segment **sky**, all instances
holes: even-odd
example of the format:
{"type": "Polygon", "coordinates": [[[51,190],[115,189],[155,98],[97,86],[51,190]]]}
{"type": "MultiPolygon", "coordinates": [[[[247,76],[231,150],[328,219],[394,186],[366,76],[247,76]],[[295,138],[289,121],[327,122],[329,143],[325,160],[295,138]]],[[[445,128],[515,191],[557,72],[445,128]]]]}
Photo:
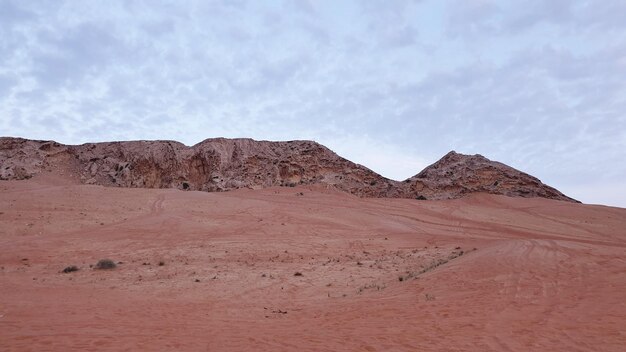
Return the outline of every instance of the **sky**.
{"type": "Polygon", "coordinates": [[[626,207],[626,0],[512,0],[318,1],[296,0],[274,1],[137,1],[72,1],[0,0],[0,135],[49,140],[72,144],[114,140],[169,139],[192,145],[210,137],[247,137],[259,140],[315,140],[347,158],[392,179],[403,181],[452,150],[467,154],[480,154],[522,170],[582,202],[626,207]]]}

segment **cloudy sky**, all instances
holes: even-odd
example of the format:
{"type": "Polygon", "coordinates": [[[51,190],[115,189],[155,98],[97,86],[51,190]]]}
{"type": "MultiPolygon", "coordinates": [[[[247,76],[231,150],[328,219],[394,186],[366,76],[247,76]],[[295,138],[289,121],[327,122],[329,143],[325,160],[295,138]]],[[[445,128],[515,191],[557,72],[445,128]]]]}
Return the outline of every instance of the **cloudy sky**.
{"type": "Polygon", "coordinates": [[[0,0],[0,135],[53,140],[74,144],[96,141],[147,139],[172,139],[191,145],[210,137],[247,137],[271,140],[313,139],[385,176],[398,180],[410,177],[451,150],[464,153],[479,153],[532,174],[581,201],[626,207],[626,0],[548,0],[502,1],[489,0],[345,1],[128,1],[42,1],[0,0]]]}

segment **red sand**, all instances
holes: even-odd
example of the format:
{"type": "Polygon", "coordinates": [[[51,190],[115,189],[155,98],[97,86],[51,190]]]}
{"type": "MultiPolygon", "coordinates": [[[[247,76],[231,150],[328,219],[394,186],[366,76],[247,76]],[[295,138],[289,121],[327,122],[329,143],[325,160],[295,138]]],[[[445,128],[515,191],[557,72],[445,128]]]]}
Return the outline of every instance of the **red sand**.
{"type": "Polygon", "coordinates": [[[450,201],[424,201],[389,199],[362,199],[318,186],[214,193],[72,185],[43,179],[0,182],[0,351],[62,351],[145,350],[226,351],[624,351],[626,344],[626,209],[568,203],[550,200],[481,195],[450,201]],[[116,269],[107,271],[88,268],[103,257],[122,262],[116,269]],[[68,265],[77,265],[81,270],[66,274],[59,272],[68,265]]]}

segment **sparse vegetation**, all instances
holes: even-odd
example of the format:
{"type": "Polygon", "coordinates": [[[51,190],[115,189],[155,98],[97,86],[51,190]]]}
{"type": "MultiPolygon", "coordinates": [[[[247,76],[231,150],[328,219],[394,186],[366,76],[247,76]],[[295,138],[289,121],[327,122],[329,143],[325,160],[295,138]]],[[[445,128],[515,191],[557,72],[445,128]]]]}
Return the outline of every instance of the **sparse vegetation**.
{"type": "Polygon", "coordinates": [[[108,270],[116,268],[116,266],[117,266],[113,260],[109,259],[102,259],[98,261],[99,262],[95,265],[95,269],[102,270],[108,270]]]}
{"type": "Polygon", "coordinates": [[[80,269],[76,266],[74,265],[66,267],[62,271],[62,273],[69,273],[74,272],[79,270],[80,269]]]}
{"type": "Polygon", "coordinates": [[[300,272],[296,272],[295,271],[294,276],[302,276],[304,275],[300,272]]]}
{"type": "MultiPolygon", "coordinates": [[[[452,252],[447,258],[442,258],[437,260],[433,260],[430,264],[424,267],[420,270],[416,272],[412,271],[406,273],[406,275],[398,277],[399,281],[405,281],[411,278],[415,278],[420,275],[432,270],[444,264],[448,263],[448,262],[465,254],[464,250],[457,251],[452,252]]],[[[460,249],[460,247],[456,247],[455,249],[460,249]]],[[[437,248],[439,247],[434,247],[437,248]]]]}
{"type": "Polygon", "coordinates": [[[160,266],[164,266],[165,264],[165,262],[163,261],[159,261],[158,265],[160,266]]]}
{"type": "Polygon", "coordinates": [[[386,285],[384,284],[370,283],[372,284],[367,284],[363,286],[359,287],[358,291],[357,291],[359,294],[366,290],[372,289],[376,289],[378,291],[382,290],[386,288],[386,285]]]}

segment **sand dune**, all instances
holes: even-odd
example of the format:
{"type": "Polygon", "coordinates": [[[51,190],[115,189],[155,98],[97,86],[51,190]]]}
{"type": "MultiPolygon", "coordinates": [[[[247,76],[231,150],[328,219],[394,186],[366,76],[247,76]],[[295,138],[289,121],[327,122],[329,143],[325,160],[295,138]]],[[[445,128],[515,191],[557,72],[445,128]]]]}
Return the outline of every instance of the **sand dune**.
{"type": "Polygon", "coordinates": [[[626,209],[587,205],[537,198],[515,198],[479,193],[457,200],[362,199],[321,185],[212,193],[157,189],[110,188],[73,184],[44,177],[21,181],[2,181],[0,191],[0,351],[137,350],[268,351],[623,351],[626,344],[626,209]],[[115,270],[95,270],[89,267],[104,257],[120,262],[115,270]],[[70,264],[80,267],[78,272],[60,273],[70,264]]]}

